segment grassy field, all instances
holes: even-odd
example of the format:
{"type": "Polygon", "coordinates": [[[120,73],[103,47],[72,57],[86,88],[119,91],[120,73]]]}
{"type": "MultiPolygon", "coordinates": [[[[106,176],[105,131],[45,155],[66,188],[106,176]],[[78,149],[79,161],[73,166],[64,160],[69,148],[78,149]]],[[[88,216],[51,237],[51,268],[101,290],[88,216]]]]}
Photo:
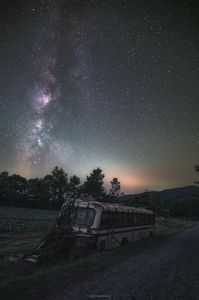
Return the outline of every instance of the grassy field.
{"type": "Polygon", "coordinates": [[[182,218],[167,218],[167,219],[160,221],[162,222],[157,223],[156,236],[168,236],[174,234],[180,230],[194,226],[193,225],[193,221],[182,218]]]}
{"type": "Polygon", "coordinates": [[[43,210],[35,209],[22,208],[8,207],[0,207],[0,232],[23,232],[21,233],[27,232],[31,232],[48,231],[52,225],[58,215],[58,211],[43,210]]]}
{"type": "Polygon", "coordinates": [[[27,217],[31,218],[33,217],[37,219],[53,219],[58,215],[58,211],[47,210],[35,209],[26,208],[10,207],[0,207],[0,215],[16,217],[27,217]]]}
{"type": "Polygon", "coordinates": [[[74,262],[66,263],[66,261],[60,261],[55,264],[35,266],[19,262],[11,263],[9,260],[10,257],[25,253],[33,248],[45,234],[44,232],[36,233],[4,234],[0,234],[0,294],[2,299],[15,299],[16,293],[20,295],[20,299],[34,299],[39,289],[41,297],[42,289],[49,288],[58,288],[63,281],[75,279],[90,273],[105,269],[124,260],[128,257],[142,251],[152,243],[156,243],[161,238],[167,238],[168,236],[193,225],[192,221],[188,221],[181,219],[168,219],[160,222],[157,226],[156,235],[152,238],[130,243],[120,248],[102,253],[94,253],[89,256],[74,262]]]}

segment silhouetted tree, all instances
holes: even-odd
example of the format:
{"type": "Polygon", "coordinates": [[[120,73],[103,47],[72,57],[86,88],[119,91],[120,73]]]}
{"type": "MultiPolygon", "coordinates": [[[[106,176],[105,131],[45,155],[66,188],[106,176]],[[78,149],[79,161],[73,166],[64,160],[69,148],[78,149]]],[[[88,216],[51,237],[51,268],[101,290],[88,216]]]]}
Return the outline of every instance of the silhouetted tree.
{"type": "Polygon", "coordinates": [[[9,173],[5,171],[0,173],[0,204],[2,205],[6,205],[6,199],[8,199],[9,185],[9,173]]]}
{"type": "Polygon", "coordinates": [[[48,187],[45,180],[43,178],[39,179],[37,178],[33,178],[28,180],[28,197],[29,201],[28,204],[33,208],[37,208],[44,209],[51,208],[50,203],[50,199],[48,187]]]}
{"type": "Polygon", "coordinates": [[[9,174],[9,172],[5,171],[4,171],[0,173],[0,179],[4,178],[8,178],[9,174]]]}
{"type": "Polygon", "coordinates": [[[45,191],[48,196],[53,208],[56,209],[60,209],[61,206],[65,200],[65,198],[68,188],[68,176],[63,170],[63,169],[56,166],[52,171],[50,175],[46,175],[43,179],[42,186],[43,191],[45,191]]]}
{"type": "MultiPolygon", "coordinates": [[[[152,192],[147,190],[143,193],[135,195],[129,195],[117,197],[113,196],[119,194],[120,188],[120,184],[117,178],[115,178],[111,181],[112,187],[109,194],[106,194],[103,185],[104,175],[100,168],[94,169],[87,178],[84,184],[80,187],[80,178],[74,175],[68,181],[68,176],[61,168],[55,167],[51,173],[40,179],[34,178],[27,180],[21,176],[16,174],[12,175],[5,171],[0,173],[0,206],[12,206],[36,208],[47,209],[59,209],[67,197],[74,197],[78,196],[83,192],[87,198],[90,196],[99,201],[117,203],[121,203],[125,205],[140,206],[152,209],[158,214],[164,216],[170,215],[175,216],[199,216],[199,204],[198,187],[194,187],[194,192],[189,196],[184,195],[179,197],[174,196],[169,200],[163,196],[158,192],[152,192]]],[[[195,170],[199,173],[199,165],[195,166],[195,170]]]]}
{"type": "Polygon", "coordinates": [[[87,178],[85,182],[82,187],[82,192],[87,194],[88,195],[93,197],[96,199],[101,200],[105,193],[103,185],[104,184],[103,180],[105,176],[100,168],[96,168],[98,169],[94,169],[88,177],[87,175],[87,178]]]}
{"type": "Polygon", "coordinates": [[[120,192],[121,186],[119,181],[118,178],[113,178],[111,182],[110,180],[111,185],[110,194],[111,196],[118,197],[120,196],[120,192]]]}
{"type": "MultiPolygon", "coordinates": [[[[199,173],[199,165],[195,165],[195,167],[194,167],[197,173],[198,171],[199,173]]],[[[199,181],[195,181],[195,184],[199,184],[199,181]]]]}
{"type": "Polygon", "coordinates": [[[9,173],[5,171],[3,172],[1,172],[0,175],[0,192],[1,194],[5,192],[4,191],[6,192],[8,184],[8,181],[9,173]]]}
{"type": "Polygon", "coordinates": [[[75,175],[74,175],[70,177],[70,181],[67,194],[68,196],[69,197],[70,197],[74,198],[79,196],[79,192],[80,178],[75,175]]]}
{"type": "Polygon", "coordinates": [[[20,194],[25,194],[27,191],[28,186],[26,178],[23,177],[19,175],[14,174],[10,176],[9,175],[10,191],[12,191],[13,193],[20,194]]]}
{"type": "Polygon", "coordinates": [[[37,178],[32,178],[28,180],[28,193],[31,198],[31,196],[33,197],[37,197],[39,194],[39,181],[41,181],[37,178]]]}
{"type": "Polygon", "coordinates": [[[15,174],[11,175],[10,176],[8,172],[2,172],[0,175],[0,196],[2,205],[8,205],[8,206],[12,205],[21,206],[19,205],[24,205],[26,200],[27,200],[27,181],[24,177],[15,174]]]}

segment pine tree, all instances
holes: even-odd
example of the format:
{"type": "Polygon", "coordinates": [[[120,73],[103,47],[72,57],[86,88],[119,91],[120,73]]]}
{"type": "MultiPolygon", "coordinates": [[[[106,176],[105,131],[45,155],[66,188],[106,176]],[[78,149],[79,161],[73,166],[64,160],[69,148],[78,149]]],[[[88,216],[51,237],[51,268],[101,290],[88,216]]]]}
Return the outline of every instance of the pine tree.
{"type": "Polygon", "coordinates": [[[121,186],[119,181],[118,178],[113,178],[112,181],[110,181],[111,184],[110,195],[115,197],[119,197],[120,195],[121,186]]]}
{"type": "MultiPolygon", "coordinates": [[[[199,172],[199,165],[195,165],[195,167],[194,167],[196,172],[199,172]]],[[[199,181],[195,181],[195,184],[199,184],[199,181]]]]}
{"type": "Polygon", "coordinates": [[[88,195],[91,196],[96,199],[99,200],[103,197],[105,193],[103,185],[104,184],[103,180],[105,176],[100,168],[96,168],[98,169],[94,169],[87,178],[82,188],[82,191],[88,195]]]}

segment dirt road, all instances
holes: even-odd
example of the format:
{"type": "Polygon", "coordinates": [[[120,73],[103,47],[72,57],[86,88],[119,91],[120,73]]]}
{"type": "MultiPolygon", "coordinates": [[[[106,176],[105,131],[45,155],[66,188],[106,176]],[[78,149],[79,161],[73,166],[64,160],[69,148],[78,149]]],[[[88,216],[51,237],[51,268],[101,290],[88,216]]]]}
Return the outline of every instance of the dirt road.
{"type": "Polygon", "coordinates": [[[62,288],[49,296],[49,300],[67,300],[78,299],[76,300],[87,299],[142,300],[154,299],[169,300],[175,299],[184,300],[199,299],[199,223],[196,226],[179,233],[159,243],[153,243],[146,249],[140,253],[134,254],[125,261],[106,270],[107,271],[100,272],[88,277],[77,283],[68,281],[62,288]]]}

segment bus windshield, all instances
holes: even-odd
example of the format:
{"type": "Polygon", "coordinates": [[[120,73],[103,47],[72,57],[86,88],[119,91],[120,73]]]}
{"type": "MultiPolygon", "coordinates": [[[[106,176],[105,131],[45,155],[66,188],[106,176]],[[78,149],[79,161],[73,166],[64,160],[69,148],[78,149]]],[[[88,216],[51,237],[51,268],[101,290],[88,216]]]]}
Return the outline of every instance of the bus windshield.
{"type": "Polygon", "coordinates": [[[78,225],[91,226],[93,223],[95,215],[95,213],[94,209],[87,208],[83,208],[79,207],[75,210],[74,216],[73,223],[78,225]]]}

